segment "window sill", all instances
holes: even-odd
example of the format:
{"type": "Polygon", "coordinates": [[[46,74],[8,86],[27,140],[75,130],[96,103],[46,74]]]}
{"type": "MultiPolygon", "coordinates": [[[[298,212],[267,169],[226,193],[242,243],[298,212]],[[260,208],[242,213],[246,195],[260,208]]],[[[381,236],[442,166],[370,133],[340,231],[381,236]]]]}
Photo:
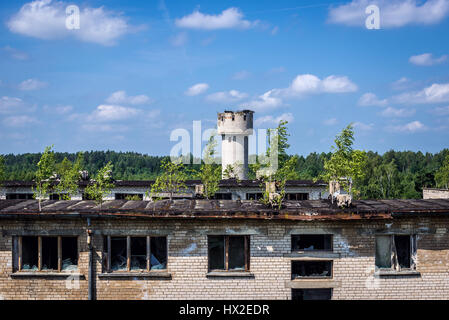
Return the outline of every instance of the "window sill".
{"type": "Polygon", "coordinates": [[[310,289],[329,288],[333,288],[340,287],[341,283],[340,281],[335,281],[334,279],[330,278],[328,279],[297,279],[285,282],[285,287],[287,288],[300,289],[310,289]]]}
{"type": "Polygon", "coordinates": [[[247,278],[254,278],[254,274],[250,272],[243,271],[239,272],[235,271],[213,271],[206,274],[207,277],[229,277],[234,278],[232,277],[247,278]]]}
{"type": "Polygon", "coordinates": [[[172,277],[170,273],[168,272],[159,271],[157,272],[120,272],[102,273],[98,275],[99,279],[117,279],[124,278],[128,279],[130,278],[145,279],[149,278],[156,279],[165,279],[170,280],[172,277]]]}
{"type": "Polygon", "coordinates": [[[320,251],[316,250],[314,251],[310,250],[312,251],[298,251],[283,255],[285,256],[283,257],[296,258],[300,258],[304,260],[310,259],[313,260],[324,259],[322,260],[337,259],[341,257],[340,253],[338,253],[331,251],[320,251]]]}
{"type": "Polygon", "coordinates": [[[404,276],[419,276],[422,274],[418,271],[414,270],[403,270],[399,271],[391,270],[376,270],[374,274],[375,276],[384,277],[404,276]]]}
{"type": "Polygon", "coordinates": [[[10,274],[11,278],[57,278],[66,279],[70,277],[82,279],[86,279],[84,275],[79,273],[61,272],[56,272],[34,271],[26,272],[22,271],[21,271],[10,274]]]}

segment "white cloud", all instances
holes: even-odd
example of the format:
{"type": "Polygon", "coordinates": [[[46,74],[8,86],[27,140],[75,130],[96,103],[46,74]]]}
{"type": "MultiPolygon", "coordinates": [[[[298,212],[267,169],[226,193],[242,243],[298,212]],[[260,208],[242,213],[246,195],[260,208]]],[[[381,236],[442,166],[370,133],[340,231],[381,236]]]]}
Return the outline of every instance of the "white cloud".
{"type": "Polygon", "coordinates": [[[38,90],[47,87],[48,84],[45,82],[40,81],[37,79],[27,79],[19,84],[19,89],[23,91],[27,91],[38,90]]]}
{"type": "Polygon", "coordinates": [[[408,78],[404,77],[401,78],[397,80],[392,83],[392,88],[395,90],[403,90],[410,86],[410,81],[408,78]]]}
{"type": "Polygon", "coordinates": [[[419,121],[414,121],[403,125],[391,126],[386,129],[390,129],[388,130],[396,132],[401,132],[412,133],[427,130],[427,127],[424,125],[419,121]]]}
{"type": "Polygon", "coordinates": [[[376,95],[372,93],[364,93],[366,94],[362,95],[358,102],[358,105],[363,106],[377,106],[382,107],[386,106],[388,102],[387,101],[386,99],[382,100],[378,99],[376,95]]]}
{"type": "Polygon", "coordinates": [[[394,100],[400,103],[414,104],[421,103],[432,103],[449,102],[449,83],[438,84],[436,83],[417,92],[407,92],[394,97],[394,100]]]}
{"type": "Polygon", "coordinates": [[[364,12],[369,5],[377,5],[380,10],[380,28],[393,28],[402,27],[408,25],[429,25],[438,23],[444,19],[449,13],[449,0],[428,0],[424,2],[415,0],[353,0],[352,2],[338,6],[330,8],[328,18],[328,22],[337,24],[341,24],[351,26],[365,27],[365,21],[368,15],[364,12]]]}
{"type": "Polygon", "coordinates": [[[257,20],[253,22],[243,19],[243,13],[237,8],[232,7],[223,11],[222,13],[215,15],[204,14],[196,10],[191,14],[183,17],[179,19],[176,19],[175,24],[179,27],[183,28],[198,29],[207,30],[230,29],[237,28],[246,29],[251,27],[257,24],[257,20]]]}
{"type": "Polygon", "coordinates": [[[416,65],[421,66],[430,66],[440,64],[446,61],[448,57],[447,55],[444,55],[438,58],[434,57],[431,53],[424,53],[424,54],[412,56],[409,58],[409,62],[416,65]]]}
{"type": "Polygon", "coordinates": [[[23,100],[19,98],[4,96],[0,98],[0,114],[8,114],[16,112],[21,111],[25,108],[25,104],[23,100]]]}
{"type": "Polygon", "coordinates": [[[7,23],[8,28],[12,32],[32,37],[46,40],[59,39],[72,36],[81,41],[95,43],[108,46],[115,44],[118,38],[128,33],[135,31],[137,29],[129,25],[124,17],[119,14],[110,11],[106,11],[104,7],[94,8],[86,7],[80,10],[80,29],[74,30],[69,30],[66,26],[66,7],[70,4],[59,1],[45,0],[37,0],[24,4],[21,8],[7,23]]]}
{"type": "Polygon", "coordinates": [[[218,92],[208,95],[206,98],[208,101],[220,103],[228,103],[235,102],[239,101],[248,97],[249,96],[245,93],[240,92],[236,90],[229,90],[231,91],[222,92],[218,92]]]}
{"type": "Polygon", "coordinates": [[[88,121],[97,122],[104,122],[124,120],[138,115],[141,111],[137,109],[124,107],[117,105],[99,105],[96,109],[92,114],[88,116],[88,121]]]}
{"type": "Polygon", "coordinates": [[[73,107],[69,105],[53,107],[46,105],[42,107],[45,112],[52,113],[61,114],[59,115],[67,114],[73,110],[73,107]]]}
{"type": "Polygon", "coordinates": [[[322,80],[316,76],[311,74],[301,74],[296,77],[288,88],[284,89],[275,89],[275,93],[287,96],[301,96],[309,94],[326,93],[339,93],[352,92],[357,91],[358,87],[345,76],[337,76],[333,75],[329,76],[322,80]]]}
{"type": "Polygon", "coordinates": [[[277,117],[272,117],[274,116],[269,115],[259,118],[255,120],[255,125],[258,127],[266,125],[271,125],[276,126],[278,125],[280,121],[287,121],[290,123],[294,121],[294,117],[292,113],[285,113],[277,117]]]}
{"type": "Polygon", "coordinates": [[[408,117],[414,115],[416,110],[412,109],[408,109],[404,108],[396,109],[397,108],[388,107],[381,112],[381,115],[385,117],[408,117]]]}
{"type": "Polygon", "coordinates": [[[338,122],[336,118],[329,118],[331,119],[327,119],[323,121],[323,124],[327,126],[331,126],[337,124],[337,122],[338,122]]]}
{"type": "Polygon", "coordinates": [[[276,108],[282,105],[282,99],[281,99],[277,97],[273,96],[273,90],[270,90],[257,98],[257,99],[251,101],[247,103],[242,104],[241,107],[242,107],[256,111],[262,111],[270,109],[276,108]]]}
{"type": "Polygon", "coordinates": [[[13,59],[20,60],[28,60],[29,57],[28,54],[17,49],[13,48],[9,46],[7,46],[1,49],[12,57],[13,59]]]}
{"type": "Polygon", "coordinates": [[[111,94],[106,100],[107,103],[114,104],[119,104],[138,105],[147,104],[151,102],[151,100],[147,95],[128,96],[125,91],[121,90],[122,91],[117,91],[111,94]]]}
{"type": "Polygon", "coordinates": [[[203,93],[209,89],[209,85],[206,83],[198,83],[189,88],[185,93],[188,96],[195,96],[203,93]]]}
{"type": "Polygon", "coordinates": [[[14,127],[22,127],[30,124],[34,124],[38,123],[37,119],[34,118],[26,115],[22,115],[20,116],[12,116],[4,118],[3,123],[5,126],[14,127]]]}
{"type": "Polygon", "coordinates": [[[367,124],[360,122],[354,122],[353,125],[354,128],[363,131],[368,131],[373,129],[374,125],[375,124],[367,124]]]}

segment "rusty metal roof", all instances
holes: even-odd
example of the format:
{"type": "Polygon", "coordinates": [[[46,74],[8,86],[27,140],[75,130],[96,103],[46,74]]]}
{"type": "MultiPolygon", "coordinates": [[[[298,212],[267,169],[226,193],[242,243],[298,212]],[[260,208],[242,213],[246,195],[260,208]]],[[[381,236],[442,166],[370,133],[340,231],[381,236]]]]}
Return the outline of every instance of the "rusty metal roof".
{"type": "Polygon", "coordinates": [[[194,218],[237,219],[241,218],[248,219],[314,220],[349,220],[372,219],[390,219],[395,216],[404,216],[429,215],[434,216],[449,215],[449,199],[409,200],[364,200],[354,201],[352,207],[343,209],[337,207],[326,200],[285,201],[282,209],[272,208],[256,201],[208,200],[163,200],[155,202],[145,201],[133,201],[121,200],[105,201],[101,206],[93,201],[74,200],[68,201],[47,200],[42,202],[42,211],[38,211],[38,202],[34,200],[0,200],[0,218],[27,217],[75,217],[79,216],[94,217],[130,217],[153,218],[194,218]]]}

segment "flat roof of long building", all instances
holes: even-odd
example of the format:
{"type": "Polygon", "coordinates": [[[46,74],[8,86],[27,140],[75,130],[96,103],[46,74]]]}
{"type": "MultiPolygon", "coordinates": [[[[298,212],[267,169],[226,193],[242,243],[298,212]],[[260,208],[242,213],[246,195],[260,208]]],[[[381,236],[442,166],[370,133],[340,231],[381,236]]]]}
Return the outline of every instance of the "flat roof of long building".
{"type": "Polygon", "coordinates": [[[339,208],[328,200],[285,201],[281,209],[270,207],[258,201],[244,200],[196,200],[163,200],[154,202],[148,201],[139,201],[117,200],[103,202],[101,206],[94,201],[80,200],[61,201],[55,200],[46,200],[41,202],[42,210],[38,211],[38,200],[0,200],[0,218],[28,217],[32,218],[57,217],[122,217],[159,218],[196,218],[237,219],[241,218],[252,219],[287,220],[349,220],[372,219],[390,219],[394,217],[431,216],[449,216],[449,199],[409,200],[355,200],[350,208],[339,208]]]}

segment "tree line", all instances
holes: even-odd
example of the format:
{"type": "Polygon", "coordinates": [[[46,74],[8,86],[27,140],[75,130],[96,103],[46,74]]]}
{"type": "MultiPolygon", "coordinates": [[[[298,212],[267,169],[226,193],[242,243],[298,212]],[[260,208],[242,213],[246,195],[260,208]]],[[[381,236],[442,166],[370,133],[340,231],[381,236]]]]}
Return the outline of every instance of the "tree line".
{"type": "MultiPolygon", "coordinates": [[[[312,153],[306,156],[288,155],[286,151],[289,147],[288,140],[287,122],[281,122],[277,128],[276,144],[279,149],[279,171],[274,175],[257,176],[261,169],[261,164],[250,165],[249,178],[265,181],[276,181],[280,185],[287,180],[299,179],[304,180],[314,180],[323,179],[327,181],[341,177],[351,177],[348,185],[344,185],[356,198],[367,199],[405,199],[422,198],[422,188],[427,187],[449,188],[449,149],[444,149],[436,154],[408,151],[389,151],[383,154],[371,151],[353,150],[354,130],[350,124],[335,138],[335,145],[330,153],[312,153]]],[[[75,154],[54,152],[50,148],[43,153],[9,154],[0,157],[0,181],[13,180],[33,181],[44,180],[39,175],[48,175],[48,172],[40,172],[39,163],[47,157],[51,157],[50,161],[55,166],[48,169],[62,177],[69,177],[67,181],[74,181],[70,174],[77,176],[79,170],[87,170],[91,178],[99,180],[107,171],[114,180],[157,180],[156,187],[162,190],[171,181],[175,180],[182,173],[182,180],[197,179],[204,181],[205,193],[209,196],[216,192],[221,173],[221,167],[215,164],[189,165],[171,165],[168,157],[146,155],[132,152],[92,151],[75,154]]],[[[69,190],[75,187],[62,179],[60,189],[69,190]]],[[[209,140],[207,156],[213,157],[213,141],[209,140]]],[[[171,193],[180,189],[178,185],[171,193]]]]}

